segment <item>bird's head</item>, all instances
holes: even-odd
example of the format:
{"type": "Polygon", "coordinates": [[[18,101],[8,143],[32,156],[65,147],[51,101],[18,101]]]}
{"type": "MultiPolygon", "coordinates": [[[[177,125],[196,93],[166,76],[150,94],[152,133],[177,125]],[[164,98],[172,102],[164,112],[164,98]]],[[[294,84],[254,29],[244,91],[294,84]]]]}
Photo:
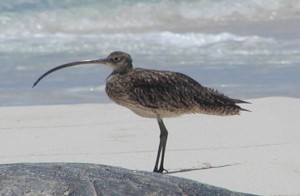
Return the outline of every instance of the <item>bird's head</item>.
{"type": "Polygon", "coordinates": [[[103,64],[108,66],[112,68],[114,73],[125,73],[129,70],[132,69],[132,59],[130,55],[126,53],[120,51],[116,51],[114,52],[113,52],[107,57],[103,59],[87,60],[73,62],[61,65],[58,66],[53,68],[46,72],[37,79],[33,86],[33,87],[38,84],[40,80],[51,73],[60,69],[83,64],[103,64]]]}
{"type": "Polygon", "coordinates": [[[130,55],[126,53],[119,51],[114,51],[116,52],[112,52],[107,58],[103,59],[103,64],[109,65],[114,71],[119,72],[126,72],[127,70],[132,68],[132,59],[130,55]]]}

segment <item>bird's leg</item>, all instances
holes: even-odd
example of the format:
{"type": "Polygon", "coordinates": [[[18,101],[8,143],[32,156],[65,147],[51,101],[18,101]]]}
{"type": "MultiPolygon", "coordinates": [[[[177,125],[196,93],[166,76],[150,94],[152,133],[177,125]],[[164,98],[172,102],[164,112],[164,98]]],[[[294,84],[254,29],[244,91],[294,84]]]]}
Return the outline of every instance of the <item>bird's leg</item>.
{"type": "Polygon", "coordinates": [[[162,173],[164,171],[168,171],[163,168],[164,158],[166,146],[168,134],[168,132],[164,124],[162,119],[159,116],[157,119],[159,125],[160,131],[160,140],[158,150],[156,161],[154,169],[153,173],[154,172],[162,173]],[[158,167],[160,156],[161,155],[160,165],[159,169],[158,167]]]}

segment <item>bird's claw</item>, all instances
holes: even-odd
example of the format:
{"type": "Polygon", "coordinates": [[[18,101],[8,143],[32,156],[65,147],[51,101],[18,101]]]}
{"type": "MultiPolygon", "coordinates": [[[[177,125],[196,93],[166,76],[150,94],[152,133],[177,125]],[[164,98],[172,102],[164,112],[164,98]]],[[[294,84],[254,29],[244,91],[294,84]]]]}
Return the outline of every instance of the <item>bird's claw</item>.
{"type": "Polygon", "coordinates": [[[152,172],[159,173],[165,173],[163,172],[168,173],[168,170],[167,170],[163,168],[158,169],[160,170],[154,169],[154,171],[152,172]]]}

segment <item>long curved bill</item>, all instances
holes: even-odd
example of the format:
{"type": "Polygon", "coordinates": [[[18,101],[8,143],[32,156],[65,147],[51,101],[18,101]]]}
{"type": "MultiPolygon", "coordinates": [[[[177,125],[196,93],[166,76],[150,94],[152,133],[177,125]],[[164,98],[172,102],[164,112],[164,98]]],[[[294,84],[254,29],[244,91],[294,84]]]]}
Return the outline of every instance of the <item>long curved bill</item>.
{"type": "Polygon", "coordinates": [[[83,64],[104,64],[106,63],[106,59],[97,59],[95,60],[86,60],[73,62],[61,65],[58,66],[53,68],[46,72],[37,79],[34,83],[32,87],[33,88],[45,77],[51,73],[60,69],[66,68],[69,67],[78,65],[83,64]]]}

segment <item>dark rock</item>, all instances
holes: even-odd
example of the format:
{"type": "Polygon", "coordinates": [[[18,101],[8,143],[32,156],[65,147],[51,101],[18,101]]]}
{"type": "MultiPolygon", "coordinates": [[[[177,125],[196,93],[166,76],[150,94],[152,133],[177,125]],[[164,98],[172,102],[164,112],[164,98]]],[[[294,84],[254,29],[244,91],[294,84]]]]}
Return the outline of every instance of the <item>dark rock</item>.
{"type": "Polygon", "coordinates": [[[8,164],[0,165],[0,195],[49,195],[78,195],[82,196],[97,195],[223,195],[246,195],[246,194],[234,192],[221,188],[216,187],[190,180],[171,176],[164,174],[159,174],[147,172],[129,170],[121,168],[102,165],[79,163],[20,163],[18,164],[8,164]]]}

